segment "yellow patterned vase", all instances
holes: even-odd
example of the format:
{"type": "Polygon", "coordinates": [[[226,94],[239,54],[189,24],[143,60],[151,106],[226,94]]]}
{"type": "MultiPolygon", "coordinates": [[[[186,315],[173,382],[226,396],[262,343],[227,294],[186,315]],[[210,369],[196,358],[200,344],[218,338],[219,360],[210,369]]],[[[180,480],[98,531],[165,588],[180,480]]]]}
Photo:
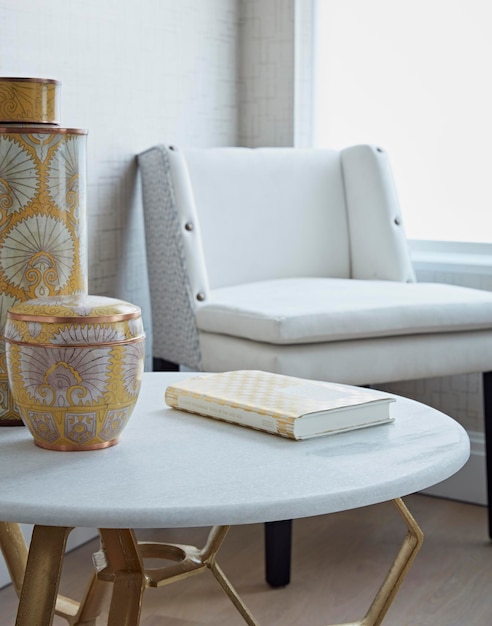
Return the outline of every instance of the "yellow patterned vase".
{"type": "MultiPolygon", "coordinates": [[[[62,128],[53,123],[56,118],[55,90],[56,81],[29,79],[0,79],[0,337],[3,333],[8,309],[17,303],[40,297],[87,293],[86,174],[86,130],[62,128]],[[37,124],[32,118],[39,115],[37,124]]],[[[15,425],[23,423],[9,391],[4,341],[0,338],[0,425],[15,425]]]]}
{"type": "Polygon", "coordinates": [[[40,298],[17,304],[8,311],[5,331],[6,353],[11,393],[25,423],[38,446],[52,450],[71,451],[100,449],[115,445],[130,416],[138,397],[144,368],[145,336],[139,307],[123,301],[99,296],[80,295],[40,298]]]}

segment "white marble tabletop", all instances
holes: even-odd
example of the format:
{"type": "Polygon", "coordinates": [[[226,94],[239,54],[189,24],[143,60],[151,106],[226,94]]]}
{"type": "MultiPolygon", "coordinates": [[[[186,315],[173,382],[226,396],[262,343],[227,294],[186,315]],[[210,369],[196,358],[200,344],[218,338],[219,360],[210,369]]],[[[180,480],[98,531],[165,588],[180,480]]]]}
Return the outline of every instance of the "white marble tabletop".
{"type": "Polygon", "coordinates": [[[304,517],[354,508],[392,499],[424,489],[449,477],[463,466],[469,455],[469,439],[463,428],[448,416],[417,402],[401,398],[391,405],[394,423],[305,441],[294,441],[167,408],[164,402],[164,390],[171,381],[191,374],[167,373],[146,373],[138,402],[118,445],[108,449],[84,452],[49,451],[36,447],[25,427],[0,428],[0,520],[47,525],[110,528],[179,527],[251,523],[304,517]]]}

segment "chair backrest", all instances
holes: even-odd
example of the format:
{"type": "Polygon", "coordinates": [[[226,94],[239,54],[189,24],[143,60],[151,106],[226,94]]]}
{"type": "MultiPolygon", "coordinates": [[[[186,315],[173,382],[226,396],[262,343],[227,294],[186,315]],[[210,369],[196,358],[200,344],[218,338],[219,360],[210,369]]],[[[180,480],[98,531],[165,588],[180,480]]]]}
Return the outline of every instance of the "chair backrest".
{"type": "MultiPolygon", "coordinates": [[[[195,355],[199,335],[193,325],[194,310],[208,299],[212,289],[254,281],[301,276],[377,279],[411,281],[415,279],[409,255],[396,193],[387,154],[374,146],[355,146],[341,151],[285,148],[232,148],[184,149],[160,145],[138,155],[142,176],[147,250],[152,306],[153,327],[155,345],[166,316],[176,332],[176,316],[183,320],[178,339],[161,338],[163,343],[182,341],[185,333],[195,355]]],[[[155,354],[172,361],[169,355],[155,354]]]]}
{"type": "Polygon", "coordinates": [[[210,289],[261,280],[303,276],[349,277],[351,272],[348,217],[345,202],[340,153],[333,150],[314,151],[310,150],[226,148],[206,150],[187,150],[170,155],[173,169],[187,167],[199,223],[210,289]]]}

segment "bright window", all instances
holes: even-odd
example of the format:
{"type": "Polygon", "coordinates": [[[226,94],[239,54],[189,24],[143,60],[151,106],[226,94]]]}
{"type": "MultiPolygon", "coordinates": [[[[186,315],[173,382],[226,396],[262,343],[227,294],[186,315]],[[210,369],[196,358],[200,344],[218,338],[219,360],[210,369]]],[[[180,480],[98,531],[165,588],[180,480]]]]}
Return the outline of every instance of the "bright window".
{"type": "Polygon", "coordinates": [[[489,0],[317,0],[316,29],[316,58],[314,139],[317,146],[341,147],[361,143],[373,143],[385,148],[390,157],[409,239],[492,242],[492,30],[492,13],[489,0]]]}

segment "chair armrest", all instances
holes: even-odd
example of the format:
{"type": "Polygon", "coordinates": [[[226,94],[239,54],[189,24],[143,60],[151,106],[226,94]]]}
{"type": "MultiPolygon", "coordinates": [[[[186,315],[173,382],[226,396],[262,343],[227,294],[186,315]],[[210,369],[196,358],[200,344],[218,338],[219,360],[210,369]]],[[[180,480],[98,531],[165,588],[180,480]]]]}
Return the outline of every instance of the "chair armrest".
{"type": "Polygon", "coordinates": [[[352,278],[359,279],[377,279],[412,282],[416,279],[411,260],[391,168],[387,154],[380,148],[368,145],[352,146],[341,151],[341,157],[346,196],[350,237],[352,278]]]}

